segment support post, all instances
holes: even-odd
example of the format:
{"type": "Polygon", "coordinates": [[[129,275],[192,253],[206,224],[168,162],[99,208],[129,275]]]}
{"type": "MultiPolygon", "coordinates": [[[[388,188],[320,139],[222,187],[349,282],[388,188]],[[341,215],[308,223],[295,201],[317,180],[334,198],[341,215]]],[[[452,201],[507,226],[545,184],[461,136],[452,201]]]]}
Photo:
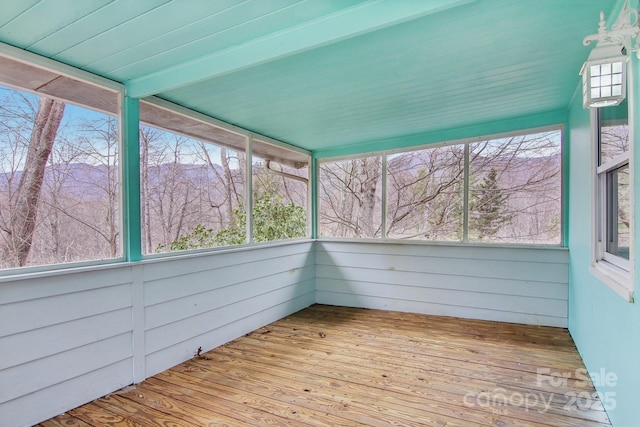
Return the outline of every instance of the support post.
{"type": "Polygon", "coordinates": [[[122,207],[123,246],[125,261],[138,261],[142,259],[140,193],[140,160],[139,137],[139,100],[123,95],[121,113],[121,138],[123,146],[121,151],[122,173],[123,209],[122,207]]]}

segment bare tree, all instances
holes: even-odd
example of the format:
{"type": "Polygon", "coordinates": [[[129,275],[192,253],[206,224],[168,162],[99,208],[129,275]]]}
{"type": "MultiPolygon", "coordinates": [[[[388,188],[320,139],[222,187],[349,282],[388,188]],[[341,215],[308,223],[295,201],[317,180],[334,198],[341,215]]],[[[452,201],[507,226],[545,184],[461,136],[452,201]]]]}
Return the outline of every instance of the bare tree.
{"type": "Polygon", "coordinates": [[[408,152],[388,160],[388,177],[387,228],[389,237],[404,238],[422,238],[434,240],[451,240],[460,238],[462,223],[462,213],[464,154],[462,147],[454,145],[408,152]]]}
{"type": "MultiPolygon", "coordinates": [[[[561,180],[560,133],[554,131],[535,134],[524,134],[507,138],[421,149],[387,156],[386,232],[390,238],[437,240],[462,240],[464,218],[468,220],[469,240],[521,243],[560,243],[560,216],[561,180]],[[490,213],[479,204],[470,202],[488,191],[485,184],[489,173],[493,173],[494,187],[500,191],[504,211],[494,222],[490,233],[478,229],[478,224],[486,223],[482,217],[490,213]],[[469,175],[469,216],[464,213],[465,187],[464,183],[465,167],[469,175]],[[465,160],[465,149],[469,150],[469,161],[465,160]]],[[[381,209],[377,202],[378,180],[381,176],[380,157],[364,157],[352,160],[321,163],[319,179],[319,226],[321,234],[336,237],[373,237],[379,234],[381,209]]]]}
{"type": "Polygon", "coordinates": [[[33,125],[24,166],[15,194],[15,198],[11,202],[8,221],[2,224],[2,231],[6,234],[2,250],[2,258],[4,263],[9,266],[24,266],[27,262],[32,243],[33,235],[36,223],[42,185],[46,167],[58,129],[64,114],[65,104],[57,100],[41,97],[39,101],[38,109],[33,121],[33,125]]]}
{"type": "Polygon", "coordinates": [[[154,141],[159,138],[160,132],[157,130],[147,126],[141,126],[139,131],[140,139],[140,144],[141,194],[141,200],[142,240],[145,252],[153,251],[151,210],[150,205],[151,201],[150,194],[150,184],[149,171],[151,166],[149,158],[149,150],[154,141]]]}
{"type": "Polygon", "coordinates": [[[244,175],[240,176],[232,170],[231,163],[235,154],[235,161],[239,163],[244,162],[244,158],[241,159],[240,155],[224,147],[219,147],[220,164],[215,163],[209,152],[210,144],[200,141],[202,158],[210,171],[216,179],[216,183],[220,183],[222,188],[215,185],[212,192],[206,192],[209,196],[208,200],[209,206],[219,212],[219,219],[218,223],[221,229],[227,226],[233,217],[233,213],[234,209],[244,204],[242,190],[240,185],[244,180],[244,175]]]}
{"type": "Polygon", "coordinates": [[[244,176],[238,169],[233,169],[232,164],[243,166],[242,154],[207,143],[187,138],[167,131],[151,130],[143,130],[141,158],[143,197],[143,220],[145,231],[145,252],[171,250],[171,243],[188,234],[197,228],[214,232],[228,226],[233,217],[234,210],[243,204],[244,176]]]}
{"type": "Polygon", "coordinates": [[[322,164],[320,168],[320,202],[322,206],[319,212],[319,216],[321,231],[337,237],[376,237],[381,231],[381,216],[378,207],[380,198],[380,186],[382,171],[380,157],[366,157],[347,161],[322,164]]]}
{"type": "Polygon", "coordinates": [[[67,123],[61,130],[50,156],[42,191],[39,216],[42,220],[37,227],[34,236],[33,261],[42,264],[78,261],[118,257],[120,250],[118,143],[118,126],[116,117],[105,116],[96,118],[92,116],[67,123]]]}

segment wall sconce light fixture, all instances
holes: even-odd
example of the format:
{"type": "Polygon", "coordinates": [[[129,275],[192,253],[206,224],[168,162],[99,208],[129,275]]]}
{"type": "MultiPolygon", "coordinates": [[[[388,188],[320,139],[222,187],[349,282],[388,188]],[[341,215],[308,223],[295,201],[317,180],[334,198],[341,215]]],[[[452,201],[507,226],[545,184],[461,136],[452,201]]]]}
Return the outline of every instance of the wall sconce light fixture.
{"type": "Polygon", "coordinates": [[[612,28],[608,31],[603,11],[600,15],[600,19],[598,33],[590,35],[584,38],[583,43],[586,47],[593,41],[597,42],[596,46],[591,52],[587,61],[583,64],[580,74],[583,79],[583,108],[595,108],[619,105],[626,97],[626,71],[629,51],[638,53],[637,38],[640,33],[640,26],[638,20],[638,10],[630,8],[627,0],[612,28]]]}

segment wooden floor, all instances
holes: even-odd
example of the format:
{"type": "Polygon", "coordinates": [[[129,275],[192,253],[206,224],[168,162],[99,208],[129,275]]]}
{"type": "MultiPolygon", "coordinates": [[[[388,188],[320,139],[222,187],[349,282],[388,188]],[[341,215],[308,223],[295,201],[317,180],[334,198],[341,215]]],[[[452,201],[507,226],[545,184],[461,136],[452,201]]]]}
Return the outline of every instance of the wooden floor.
{"type": "Polygon", "coordinates": [[[564,329],[528,326],[393,312],[315,305],[148,379],[142,383],[87,404],[41,424],[45,426],[129,426],[288,425],[349,426],[353,425],[472,426],[603,426],[610,425],[568,332],[564,329]]]}

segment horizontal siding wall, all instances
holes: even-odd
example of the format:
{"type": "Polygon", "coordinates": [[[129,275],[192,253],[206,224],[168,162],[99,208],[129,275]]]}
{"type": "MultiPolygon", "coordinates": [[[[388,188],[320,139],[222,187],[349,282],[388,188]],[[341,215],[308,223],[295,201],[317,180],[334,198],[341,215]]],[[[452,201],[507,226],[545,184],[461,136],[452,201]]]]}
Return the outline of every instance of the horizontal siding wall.
{"type": "Polygon", "coordinates": [[[132,283],[130,268],[120,267],[70,273],[53,273],[0,283],[0,426],[15,426],[30,425],[132,383],[132,317],[131,294],[132,283]]]}
{"type": "Polygon", "coordinates": [[[203,258],[186,258],[173,261],[145,265],[144,312],[145,322],[146,376],[153,375],[192,357],[199,347],[207,351],[246,333],[300,310],[315,302],[315,268],[312,242],[301,243],[230,252],[203,258]]]}
{"type": "Polygon", "coordinates": [[[78,269],[67,272],[52,272],[16,278],[0,278],[0,426],[29,426],[148,377],[192,357],[199,347],[208,350],[255,329],[313,304],[315,300],[315,259],[312,242],[293,242],[282,244],[152,260],[131,264],[78,269]]]}
{"type": "Polygon", "coordinates": [[[200,346],[206,351],[255,329],[315,303],[386,309],[565,327],[567,322],[567,251],[563,249],[496,248],[463,246],[320,241],[316,242],[297,242],[143,261],[139,263],[105,266],[0,279],[0,425],[28,426],[164,370],[192,357],[200,346]]]}
{"type": "Polygon", "coordinates": [[[567,327],[568,287],[568,251],[562,248],[517,248],[453,245],[432,245],[374,242],[343,242],[321,241],[316,246],[316,303],[403,311],[489,320],[563,327],[567,327]]]}

